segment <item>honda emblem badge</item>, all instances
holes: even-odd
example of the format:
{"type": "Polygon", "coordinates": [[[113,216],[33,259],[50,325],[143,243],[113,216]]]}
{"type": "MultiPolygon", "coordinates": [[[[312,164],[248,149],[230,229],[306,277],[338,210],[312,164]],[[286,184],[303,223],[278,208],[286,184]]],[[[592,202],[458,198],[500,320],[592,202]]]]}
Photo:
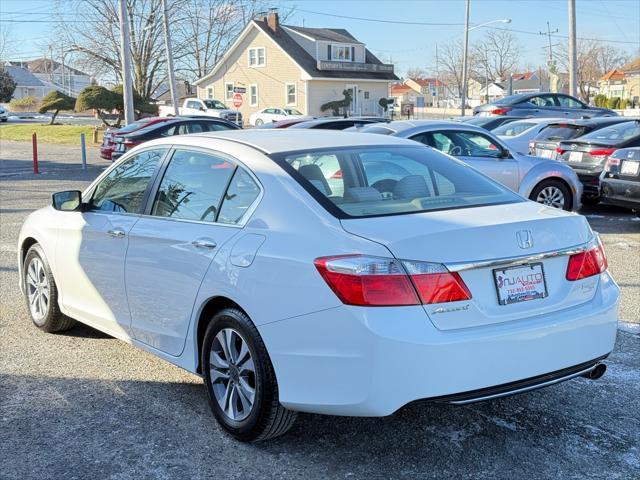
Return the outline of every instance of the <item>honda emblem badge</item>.
{"type": "Polygon", "coordinates": [[[533,245],[533,239],[532,234],[530,230],[519,230],[516,235],[518,244],[520,248],[525,249],[531,248],[533,245]]]}

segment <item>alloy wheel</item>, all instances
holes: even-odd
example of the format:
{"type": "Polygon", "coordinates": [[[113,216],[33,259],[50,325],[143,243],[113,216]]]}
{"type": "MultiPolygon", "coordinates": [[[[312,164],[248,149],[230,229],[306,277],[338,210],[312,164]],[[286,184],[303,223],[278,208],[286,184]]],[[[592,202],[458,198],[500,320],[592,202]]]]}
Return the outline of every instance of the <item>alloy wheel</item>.
{"type": "Polygon", "coordinates": [[[49,310],[50,290],[49,281],[44,268],[43,262],[35,256],[28,265],[26,275],[26,285],[30,311],[34,320],[39,321],[46,317],[49,310]]]}
{"type": "Polygon", "coordinates": [[[564,193],[558,188],[554,186],[547,186],[540,191],[536,199],[537,202],[549,206],[562,209],[564,207],[565,201],[564,193]]]}
{"type": "Polygon", "coordinates": [[[226,328],[217,333],[212,343],[210,354],[210,375],[213,392],[216,400],[220,408],[229,419],[236,421],[242,421],[249,416],[254,406],[256,395],[256,377],[254,361],[246,341],[235,329],[226,328]]]}

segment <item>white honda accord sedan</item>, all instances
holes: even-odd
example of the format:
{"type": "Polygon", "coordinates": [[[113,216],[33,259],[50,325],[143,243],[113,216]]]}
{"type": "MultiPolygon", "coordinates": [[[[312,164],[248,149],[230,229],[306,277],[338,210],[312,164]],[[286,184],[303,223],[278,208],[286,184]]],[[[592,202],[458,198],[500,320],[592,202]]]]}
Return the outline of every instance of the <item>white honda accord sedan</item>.
{"type": "Polygon", "coordinates": [[[603,359],[614,349],[619,289],[608,272],[604,249],[584,217],[528,201],[461,162],[408,140],[380,135],[307,130],[256,130],[180,136],[151,141],[130,151],[84,190],[55,193],[52,205],[30,214],[19,236],[20,281],[34,325],[47,332],[66,330],[78,321],[133,344],[202,377],[213,413],[224,429],[242,441],[267,439],[287,432],[298,411],[355,416],[385,416],[418,399],[463,404],[535,389],[581,375],[596,379],[604,373],[603,359]]]}

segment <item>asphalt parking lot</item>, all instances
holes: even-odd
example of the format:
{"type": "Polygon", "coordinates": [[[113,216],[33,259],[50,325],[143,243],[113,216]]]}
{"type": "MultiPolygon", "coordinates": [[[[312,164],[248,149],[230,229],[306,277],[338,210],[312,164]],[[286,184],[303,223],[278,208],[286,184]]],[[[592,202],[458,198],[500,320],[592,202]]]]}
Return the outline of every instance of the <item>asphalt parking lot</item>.
{"type": "Polygon", "coordinates": [[[52,478],[155,478],[345,478],[349,479],[416,478],[586,478],[631,479],[640,477],[640,220],[625,210],[596,206],[584,211],[595,230],[601,232],[612,272],[622,289],[621,322],[616,348],[607,362],[609,368],[602,380],[590,381],[580,378],[550,388],[482,404],[460,407],[430,404],[410,405],[390,417],[373,419],[336,417],[302,414],[288,435],[267,443],[242,445],[223,434],[211,415],[200,379],[147,353],[82,325],[60,335],[45,334],[33,327],[17,286],[16,241],[21,223],[30,212],[49,203],[51,192],[69,189],[81,189],[107,165],[92,154],[88,171],[79,170],[73,160],[65,157],[47,164],[37,179],[30,173],[21,144],[2,142],[0,148],[0,317],[0,479],[52,478]]]}

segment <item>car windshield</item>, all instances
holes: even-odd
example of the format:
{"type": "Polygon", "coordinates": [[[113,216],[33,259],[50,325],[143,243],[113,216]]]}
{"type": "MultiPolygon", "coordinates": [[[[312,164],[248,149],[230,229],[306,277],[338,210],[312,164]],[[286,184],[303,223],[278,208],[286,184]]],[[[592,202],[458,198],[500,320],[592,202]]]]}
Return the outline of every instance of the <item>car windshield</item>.
{"type": "Polygon", "coordinates": [[[228,107],[223,103],[217,100],[204,100],[204,102],[207,108],[216,109],[227,109],[228,107]]]}
{"type": "Polygon", "coordinates": [[[594,131],[584,136],[579,139],[589,142],[602,142],[615,145],[623,142],[629,139],[640,135],[640,122],[636,121],[630,121],[594,131]]]}
{"type": "Polygon", "coordinates": [[[287,115],[302,115],[302,113],[294,109],[284,109],[287,115]]]}
{"type": "Polygon", "coordinates": [[[520,197],[466,165],[434,150],[421,147],[380,146],[290,152],[271,156],[275,161],[296,180],[329,211],[339,218],[354,218],[403,214],[511,203],[522,201],[520,197]]]}
{"type": "Polygon", "coordinates": [[[500,126],[491,131],[496,135],[500,135],[508,137],[516,136],[530,129],[537,124],[533,122],[523,121],[517,121],[515,122],[507,123],[500,126]]]}
{"type": "Polygon", "coordinates": [[[540,132],[535,138],[535,140],[546,141],[557,141],[573,139],[583,135],[587,131],[587,127],[578,125],[566,124],[551,124],[540,132]]]}

